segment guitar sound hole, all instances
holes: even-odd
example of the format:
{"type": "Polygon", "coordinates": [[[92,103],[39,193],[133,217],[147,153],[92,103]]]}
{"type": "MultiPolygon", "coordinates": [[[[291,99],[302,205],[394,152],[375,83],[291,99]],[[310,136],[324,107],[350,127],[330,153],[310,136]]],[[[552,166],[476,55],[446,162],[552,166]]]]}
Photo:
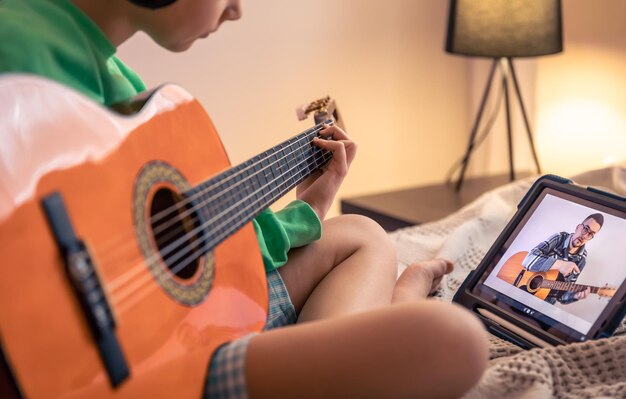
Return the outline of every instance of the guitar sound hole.
{"type": "Polygon", "coordinates": [[[171,272],[181,279],[189,279],[194,276],[199,266],[198,259],[201,255],[200,251],[202,244],[200,237],[192,231],[197,227],[197,217],[186,205],[175,205],[182,199],[180,195],[166,188],[157,190],[152,200],[150,210],[150,218],[153,238],[163,262],[171,272]]]}
{"type": "Polygon", "coordinates": [[[535,276],[529,281],[528,286],[529,290],[534,291],[538,290],[541,286],[543,279],[541,276],[535,276]]]}

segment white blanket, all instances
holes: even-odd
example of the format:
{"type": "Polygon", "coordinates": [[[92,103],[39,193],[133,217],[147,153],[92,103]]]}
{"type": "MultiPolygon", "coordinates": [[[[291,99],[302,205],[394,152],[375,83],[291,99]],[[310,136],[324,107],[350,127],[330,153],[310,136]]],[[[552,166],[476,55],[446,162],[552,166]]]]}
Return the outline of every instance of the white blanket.
{"type": "MultiPolygon", "coordinates": [[[[467,399],[486,398],[528,399],[549,398],[626,398],[626,319],[613,338],[543,349],[523,350],[494,336],[490,336],[490,365],[477,386],[466,395],[467,399]]],[[[407,228],[390,233],[398,252],[400,273],[409,263],[442,256],[455,262],[455,271],[443,280],[441,289],[436,296],[443,300],[450,300],[469,272],[477,266],[515,211],[518,203],[536,178],[528,178],[504,186],[484,194],[471,204],[446,218],[436,222],[407,228]]],[[[601,188],[626,196],[626,168],[618,166],[589,172],[571,177],[576,183],[601,188]]]]}

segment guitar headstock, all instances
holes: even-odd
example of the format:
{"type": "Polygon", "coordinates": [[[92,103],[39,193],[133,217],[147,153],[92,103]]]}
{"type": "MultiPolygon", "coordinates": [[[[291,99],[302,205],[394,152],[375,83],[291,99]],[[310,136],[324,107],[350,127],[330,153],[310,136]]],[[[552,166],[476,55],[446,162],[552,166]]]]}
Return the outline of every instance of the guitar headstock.
{"type": "Polygon", "coordinates": [[[617,290],[618,289],[611,287],[605,286],[603,287],[599,287],[598,290],[597,294],[601,297],[606,297],[610,298],[614,296],[617,290]]]}
{"type": "Polygon", "coordinates": [[[340,117],[335,100],[328,96],[326,96],[296,108],[296,113],[299,121],[305,120],[312,112],[314,119],[316,125],[329,119],[333,119],[335,124],[337,124],[343,131],[345,129],[343,121],[340,117]]]}

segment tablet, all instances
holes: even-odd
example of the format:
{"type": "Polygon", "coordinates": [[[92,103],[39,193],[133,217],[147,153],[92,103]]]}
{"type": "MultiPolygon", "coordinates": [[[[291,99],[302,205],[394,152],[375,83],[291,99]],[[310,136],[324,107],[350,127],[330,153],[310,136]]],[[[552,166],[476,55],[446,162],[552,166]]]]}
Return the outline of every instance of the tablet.
{"type": "Polygon", "coordinates": [[[537,180],[518,206],[518,210],[474,272],[469,275],[452,300],[469,308],[481,318],[491,333],[527,348],[577,342],[611,335],[624,317],[626,310],[626,199],[591,187],[583,187],[560,177],[549,175],[537,180]]]}

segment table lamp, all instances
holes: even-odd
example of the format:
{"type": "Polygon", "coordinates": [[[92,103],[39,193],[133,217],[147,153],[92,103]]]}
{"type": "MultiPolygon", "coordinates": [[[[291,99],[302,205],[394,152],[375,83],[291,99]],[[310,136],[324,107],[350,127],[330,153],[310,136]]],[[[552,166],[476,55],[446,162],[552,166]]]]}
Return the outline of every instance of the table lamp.
{"type": "Polygon", "coordinates": [[[513,63],[513,57],[532,57],[562,52],[562,38],[561,0],[451,0],[450,5],[445,49],[447,53],[479,57],[488,57],[493,59],[487,82],[470,135],[466,151],[461,161],[460,172],[456,185],[456,191],[460,190],[472,151],[476,146],[477,134],[485,106],[490,93],[496,69],[500,71],[502,78],[501,83],[504,94],[508,140],[509,176],[511,181],[515,179],[511,122],[511,110],[509,94],[509,82],[512,81],[523,118],[537,171],[541,173],[540,167],[527,114],[524,105],[513,63]]]}

